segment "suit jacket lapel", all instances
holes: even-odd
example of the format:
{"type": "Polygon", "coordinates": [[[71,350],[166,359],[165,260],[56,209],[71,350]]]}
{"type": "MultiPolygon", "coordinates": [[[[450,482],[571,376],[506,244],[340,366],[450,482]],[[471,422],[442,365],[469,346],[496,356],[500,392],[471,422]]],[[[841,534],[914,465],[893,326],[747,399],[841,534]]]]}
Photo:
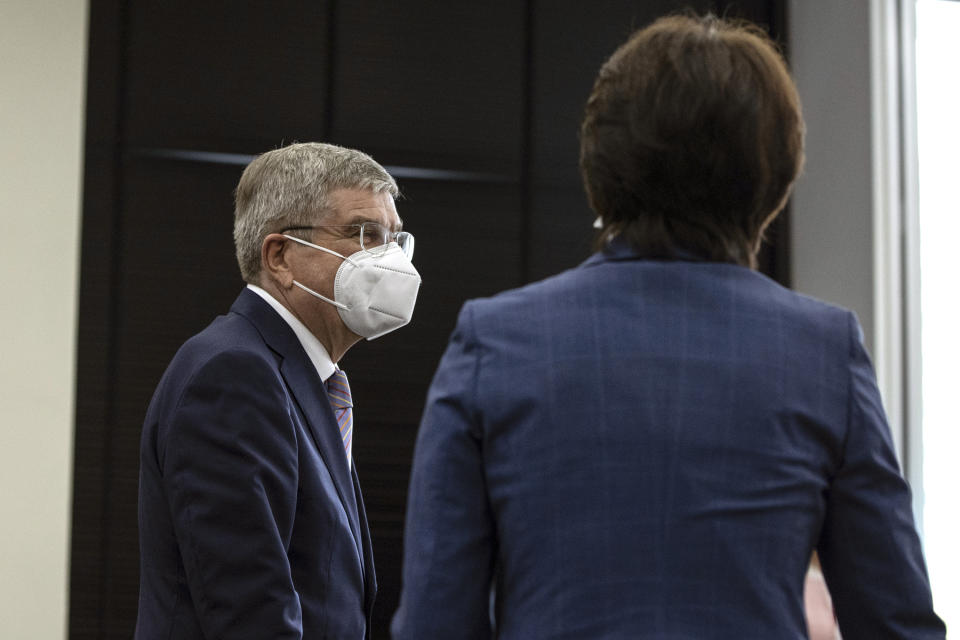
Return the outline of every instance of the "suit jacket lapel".
{"type": "Polygon", "coordinates": [[[286,358],[281,365],[281,372],[291,389],[307,420],[310,429],[323,459],[331,473],[339,496],[346,510],[359,559],[363,559],[358,509],[347,458],[344,451],[344,445],[338,429],[336,419],[327,397],[326,391],[313,366],[304,353],[302,358],[307,359],[308,371],[313,377],[306,378],[303,365],[286,358]]]}
{"type": "Polygon", "coordinates": [[[346,511],[358,554],[362,564],[364,555],[356,493],[340,433],[324,387],[314,367],[292,329],[264,300],[248,289],[244,289],[230,310],[244,316],[256,326],[267,344],[281,356],[280,372],[289,387],[305,418],[319,452],[331,475],[339,497],[346,511]]]}

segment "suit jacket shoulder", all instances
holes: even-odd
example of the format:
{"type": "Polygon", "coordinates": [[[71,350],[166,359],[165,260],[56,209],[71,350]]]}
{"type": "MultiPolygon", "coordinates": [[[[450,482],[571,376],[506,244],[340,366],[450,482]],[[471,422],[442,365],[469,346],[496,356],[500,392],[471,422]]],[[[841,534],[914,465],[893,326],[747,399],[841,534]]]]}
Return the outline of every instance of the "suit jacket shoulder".
{"type": "Polygon", "coordinates": [[[365,637],[375,586],[366,521],[358,515],[359,489],[350,473],[336,423],[321,381],[292,330],[261,298],[245,289],[229,312],[182,345],[162,378],[147,413],[142,436],[140,490],[141,593],[136,638],[240,638],[365,637]]]}

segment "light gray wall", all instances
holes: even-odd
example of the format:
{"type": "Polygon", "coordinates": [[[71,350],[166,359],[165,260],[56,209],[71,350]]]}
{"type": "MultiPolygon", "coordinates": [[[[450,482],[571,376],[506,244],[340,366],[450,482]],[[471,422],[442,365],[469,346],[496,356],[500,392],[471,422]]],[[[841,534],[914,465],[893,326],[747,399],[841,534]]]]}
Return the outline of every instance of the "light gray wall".
{"type": "Polygon", "coordinates": [[[792,268],[795,290],[853,309],[861,320],[868,349],[874,346],[874,292],[871,127],[870,4],[867,0],[789,0],[789,17],[791,66],[801,98],[807,127],[805,171],[797,184],[792,203],[792,268]]]}
{"type": "Polygon", "coordinates": [[[21,640],[66,638],[68,560],[73,448],[75,347],[77,306],[82,136],[87,14],[87,0],[1,0],[0,5],[0,223],[3,312],[0,316],[0,521],[0,638],[21,640]]]}

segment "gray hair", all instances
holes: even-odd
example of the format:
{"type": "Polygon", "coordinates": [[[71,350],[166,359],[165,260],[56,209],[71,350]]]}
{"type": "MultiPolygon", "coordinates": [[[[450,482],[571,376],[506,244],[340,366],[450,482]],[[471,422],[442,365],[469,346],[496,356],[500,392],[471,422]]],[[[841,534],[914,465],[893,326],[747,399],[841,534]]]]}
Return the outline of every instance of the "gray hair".
{"type": "Polygon", "coordinates": [[[235,192],[234,242],[241,275],[246,282],[258,283],[261,266],[261,247],[265,236],[293,226],[310,226],[329,213],[328,196],[337,189],[352,189],[369,190],[376,193],[387,192],[395,199],[400,193],[395,181],[380,164],[362,152],[326,143],[298,143],[264,153],[253,160],[244,170],[235,192]]]}

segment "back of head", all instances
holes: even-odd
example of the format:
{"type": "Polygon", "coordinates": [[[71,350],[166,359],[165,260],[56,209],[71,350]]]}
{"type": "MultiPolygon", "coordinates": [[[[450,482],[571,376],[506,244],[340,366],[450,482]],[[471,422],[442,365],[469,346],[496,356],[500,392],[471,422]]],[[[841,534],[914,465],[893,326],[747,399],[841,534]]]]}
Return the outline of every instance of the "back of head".
{"type": "Polygon", "coordinates": [[[245,282],[257,283],[259,279],[262,243],[266,236],[286,228],[313,225],[328,213],[328,196],[338,189],[370,190],[375,193],[388,192],[395,198],[399,192],[396,183],[386,170],[368,155],[358,151],[334,145],[314,142],[294,144],[262,154],[253,160],[244,171],[235,192],[234,238],[237,258],[245,282]]]}
{"type": "Polygon", "coordinates": [[[602,222],[601,243],[614,236],[622,237],[648,257],[671,257],[682,251],[708,259],[753,266],[765,227],[782,208],[802,165],[804,127],[797,93],[784,62],[769,38],[755,26],[709,17],[673,16],[662,18],[634,34],[601,68],[585,110],[581,131],[581,170],[590,203],[602,222]]]}

